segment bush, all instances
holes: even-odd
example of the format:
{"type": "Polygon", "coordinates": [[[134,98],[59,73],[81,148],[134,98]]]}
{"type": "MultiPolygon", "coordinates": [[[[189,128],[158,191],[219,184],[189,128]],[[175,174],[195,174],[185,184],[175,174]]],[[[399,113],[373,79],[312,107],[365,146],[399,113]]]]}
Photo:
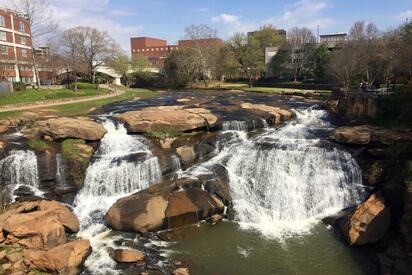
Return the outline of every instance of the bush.
{"type": "MultiPolygon", "coordinates": [[[[97,84],[94,84],[86,82],[77,82],[77,89],[81,90],[92,89],[98,89],[97,84]]],[[[73,89],[75,84],[73,82],[70,84],[70,88],[73,89]]]]}
{"type": "Polygon", "coordinates": [[[14,91],[25,91],[26,89],[26,84],[21,82],[13,82],[13,87],[14,91]]]}
{"type": "Polygon", "coordinates": [[[131,87],[136,88],[162,88],[166,87],[165,82],[164,76],[158,73],[146,72],[141,72],[131,75],[131,87]]]}
{"type": "Polygon", "coordinates": [[[378,102],[379,106],[378,119],[378,123],[381,124],[392,127],[399,127],[397,126],[412,128],[412,93],[400,93],[396,94],[387,96],[380,98],[378,102]]]}
{"type": "Polygon", "coordinates": [[[148,136],[156,138],[174,138],[182,136],[183,134],[182,132],[171,130],[164,129],[160,130],[149,130],[147,133],[148,136]]]}

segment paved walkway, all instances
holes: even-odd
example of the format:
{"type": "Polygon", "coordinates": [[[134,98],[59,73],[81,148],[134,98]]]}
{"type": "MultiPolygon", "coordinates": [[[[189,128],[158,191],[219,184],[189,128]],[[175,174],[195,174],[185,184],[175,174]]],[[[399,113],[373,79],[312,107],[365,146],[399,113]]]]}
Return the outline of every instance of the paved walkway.
{"type": "Polygon", "coordinates": [[[48,101],[42,101],[26,103],[10,106],[11,105],[0,106],[0,113],[16,111],[32,110],[33,109],[45,108],[70,104],[80,103],[110,98],[114,97],[119,96],[125,93],[126,91],[119,90],[109,94],[98,96],[86,97],[60,100],[48,101]]]}

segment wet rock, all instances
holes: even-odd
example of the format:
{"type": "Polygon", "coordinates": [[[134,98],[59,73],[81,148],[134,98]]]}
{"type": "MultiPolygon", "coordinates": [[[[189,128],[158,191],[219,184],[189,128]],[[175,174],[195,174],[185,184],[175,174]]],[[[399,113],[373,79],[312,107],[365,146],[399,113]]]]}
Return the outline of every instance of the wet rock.
{"type": "Polygon", "coordinates": [[[214,214],[216,215],[212,215],[212,216],[209,220],[210,223],[215,224],[223,220],[223,216],[218,214],[214,214]]]}
{"type": "MultiPolygon", "coordinates": [[[[3,228],[1,226],[0,229],[0,243],[1,243],[5,240],[3,232],[3,228]]],[[[1,257],[0,260],[1,262],[1,257]]],[[[0,254],[1,256],[1,252],[0,254]]]]}
{"type": "Polygon", "coordinates": [[[71,138],[76,139],[80,139],[90,141],[100,141],[107,132],[105,128],[101,125],[88,118],[72,118],[60,117],[58,118],[54,118],[43,121],[38,122],[35,127],[38,131],[41,136],[48,136],[55,140],[69,139],[71,138]]]}
{"type": "Polygon", "coordinates": [[[187,268],[179,268],[175,269],[172,273],[174,275],[189,275],[190,273],[189,269],[187,268]]]}
{"type": "Polygon", "coordinates": [[[4,141],[0,141],[0,151],[4,150],[6,147],[7,143],[4,141]]]}
{"type": "Polygon", "coordinates": [[[356,208],[354,212],[340,223],[340,228],[343,234],[344,234],[350,245],[354,245],[354,246],[374,243],[382,239],[390,226],[391,220],[391,215],[389,210],[385,205],[385,200],[379,192],[370,197],[367,201],[356,208]]]}
{"type": "Polygon", "coordinates": [[[150,131],[167,130],[179,131],[184,132],[202,128],[213,127],[217,121],[217,117],[208,110],[201,108],[184,109],[182,106],[160,106],[158,107],[153,107],[147,108],[137,111],[127,112],[118,116],[121,121],[125,123],[129,132],[137,133],[141,133],[150,131]]]}
{"type": "Polygon", "coordinates": [[[77,270],[84,262],[88,256],[91,252],[91,248],[89,240],[81,240],[79,241],[75,241],[64,244],[47,251],[25,251],[25,262],[30,268],[48,272],[56,272],[60,274],[64,273],[65,274],[75,274],[77,270]]]}
{"type": "Polygon", "coordinates": [[[177,154],[178,154],[185,165],[189,165],[195,161],[197,157],[197,155],[194,149],[194,147],[184,146],[185,147],[180,147],[176,149],[177,154]]]}
{"type": "Polygon", "coordinates": [[[112,257],[116,262],[121,263],[131,263],[140,262],[144,260],[145,256],[142,252],[125,249],[117,249],[113,251],[112,256],[112,257]]]}
{"type": "Polygon", "coordinates": [[[333,226],[338,226],[342,220],[350,215],[354,212],[355,208],[353,207],[350,208],[342,210],[337,213],[333,215],[331,215],[322,219],[322,222],[325,224],[333,226]]]}
{"type": "Polygon", "coordinates": [[[129,231],[133,231],[142,233],[158,231],[163,229],[174,228],[195,223],[208,218],[215,214],[223,212],[225,206],[221,200],[217,197],[200,188],[190,187],[184,189],[176,183],[163,183],[153,185],[147,189],[130,196],[120,199],[110,208],[105,217],[105,219],[109,226],[117,230],[129,231]]]}
{"type": "Polygon", "coordinates": [[[365,174],[366,180],[364,181],[367,185],[372,186],[376,186],[380,183],[382,179],[387,166],[387,163],[383,161],[375,161],[371,166],[366,172],[365,174]]]}
{"type": "Polygon", "coordinates": [[[6,133],[9,129],[9,127],[8,126],[4,126],[0,125],[0,134],[6,133]]]}

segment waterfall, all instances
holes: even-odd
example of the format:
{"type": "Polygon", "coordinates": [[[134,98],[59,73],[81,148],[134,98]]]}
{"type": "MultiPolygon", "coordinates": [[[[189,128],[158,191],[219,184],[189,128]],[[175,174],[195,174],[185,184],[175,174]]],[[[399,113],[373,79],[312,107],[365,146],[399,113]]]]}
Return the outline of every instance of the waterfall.
{"type": "Polygon", "coordinates": [[[310,109],[301,111],[297,110],[297,120],[279,129],[265,129],[264,133],[249,140],[243,132],[239,132],[236,142],[227,145],[215,158],[186,171],[186,175],[195,176],[212,171],[211,166],[218,164],[224,165],[228,172],[234,209],[236,213],[235,218],[241,228],[255,230],[266,236],[281,239],[292,235],[309,233],[312,228],[321,218],[358,203],[364,198],[364,192],[362,182],[361,170],[350,154],[323,142],[319,137],[325,135],[330,131],[332,126],[326,121],[326,111],[310,109]]]}
{"type": "Polygon", "coordinates": [[[248,123],[245,121],[239,121],[233,120],[235,121],[224,121],[222,124],[222,131],[247,131],[248,129],[248,123]]]}
{"type": "Polygon", "coordinates": [[[65,167],[62,156],[61,154],[56,154],[56,176],[57,184],[60,186],[65,186],[66,184],[66,180],[65,167]]]}
{"type": "Polygon", "coordinates": [[[14,192],[20,188],[26,188],[36,196],[40,196],[44,193],[39,190],[39,181],[37,157],[33,151],[15,150],[11,150],[9,155],[0,161],[0,184],[5,184],[5,190],[3,191],[5,196],[5,203],[9,203],[15,201],[16,197],[14,192]]]}
{"type": "Polygon", "coordinates": [[[111,273],[115,273],[114,269],[116,265],[110,256],[107,247],[115,247],[114,240],[106,236],[111,232],[104,224],[103,218],[107,211],[117,199],[146,188],[152,183],[159,181],[161,177],[161,170],[156,157],[151,154],[146,144],[146,139],[142,137],[134,137],[127,134],[127,131],[123,124],[117,125],[112,121],[108,119],[102,124],[108,131],[102,140],[100,147],[95,154],[93,161],[87,170],[84,185],[82,189],[75,199],[75,206],[74,211],[81,223],[81,229],[77,236],[90,240],[93,248],[93,252],[84,265],[91,271],[100,274],[111,273]]]}

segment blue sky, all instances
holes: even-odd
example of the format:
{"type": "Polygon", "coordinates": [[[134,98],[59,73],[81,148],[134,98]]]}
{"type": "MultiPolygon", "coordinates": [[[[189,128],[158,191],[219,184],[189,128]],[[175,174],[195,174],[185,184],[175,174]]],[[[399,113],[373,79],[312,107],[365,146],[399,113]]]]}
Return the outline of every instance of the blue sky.
{"type": "MultiPolygon", "coordinates": [[[[397,26],[408,18],[412,19],[412,0],[293,0],[289,1],[281,0],[202,0],[74,0],[49,0],[59,24],[62,29],[81,25],[87,25],[108,31],[122,46],[126,51],[130,51],[129,40],[131,36],[150,36],[167,39],[171,44],[184,36],[184,28],[189,25],[202,23],[207,24],[217,29],[220,37],[226,38],[235,32],[246,32],[268,23],[273,24],[278,28],[289,29],[296,26],[304,26],[316,31],[316,26],[320,25],[321,33],[334,32],[347,32],[351,25],[358,20],[363,20],[376,23],[382,30],[397,26]]],[[[11,0],[0,0],[1,4],[11,0]]]]}

